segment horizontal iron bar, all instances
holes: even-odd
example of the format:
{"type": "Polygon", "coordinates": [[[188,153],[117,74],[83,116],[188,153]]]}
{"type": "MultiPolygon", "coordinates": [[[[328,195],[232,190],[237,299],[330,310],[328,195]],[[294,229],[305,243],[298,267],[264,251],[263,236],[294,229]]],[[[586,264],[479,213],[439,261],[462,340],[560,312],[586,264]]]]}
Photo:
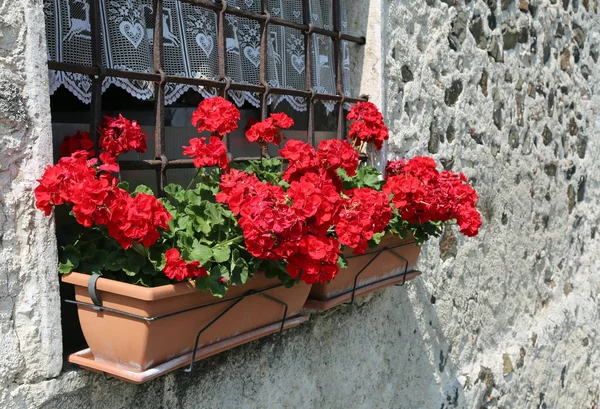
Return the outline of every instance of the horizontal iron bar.
{"type": "MultiPolygon", "coordinates": [[[[336,38],[355,43],[360,45],[364,45],[366,41],[365,37],[358,37],[346,34],[336,31],[327,30],[323,28],[294,22],[292,21],[264,14],[252,12],[235,7],[227,6],[224,12],[228,14],[249,19],[256,20],[261,22],[266,21],[271,24],[292,28],[305,32],[312,31],[313,33],[323,35],[332,38],[336,38]]],[[[216,2],[212,0],[179,0],[181,2],[203,7],[218,12],[223,10],[222,2],[216,2]]]]}
{"type": "MultiPolygon", "coordinates": [[[[55,70],[76,73],[86,74],[92,76],[103,76],[132,79],[155,82],[161,82],[161,75],[157,73],[139,72],[118,69],[106,68],[101,68],[76,64],[65,63],[54,61],[48,61],[48,68],[55,70]]],[[[268,92],[269,94],[282,95],[290,95],[309,98],[314,94],[310,91],[291,89],[292,88],[267,87],[260,85],[231,82],[229,88],[233,90],[239,90],[260,93],[268,92]]],[[[227,82],[201,78],[197,78],[169,75],[165,75],[165,82],[170,83],[185,84],[201,86],[210,88],[223,89],[227,86],[227,82]]],[[[321,100],[354,103],[367,101],[367,98],[354,98],[330,94],[315,93],[313,99],[321,100]]]]}
{"type": "Polygon", "coordinates": [[[258,295],[271,290],[283,287],[283,283],[275,286],[270,287],[260,290],[253,291],[239,296],[226,299],[222,299],[211,303],[193,307],[167,314],[155,317],[146,317],[114,309],[109,307],[101,306],[74,300],[64,300],[68,303],[91,308],[98,311],[106,311],[136,319],[148,322],[156,321],[165,318],[200,309],[228,302],[234,302],[253,295],[258,295]]]}
{"type": "MultiPolygon", "coordinates": [[[[161,168],[163,161],[155,159],[149,159],[145,160],[119,160],[119,165],[122,170],[147,170],[161,168]]],[[[193,159],[175,159],[173,160],[167,160],[165,164],[165,169],[183,169],[194,168],[193,159]]],[[[237,162],[255,160],[260,160],[260,157],[235,157],[230,160],[237,162]]],[[[278,159],[286,162],[286,159],[282,157],[271,157],[271,159],[278,159]]],[[[359,157],[363,162],[368,158],[364,155],[360,155],[359,157]]],[[[370,253],[365,253],[359,256],[367,254],[372,254],[370,253]]],[[[350,258],[355,256],[349,256],[350,258]]]]}

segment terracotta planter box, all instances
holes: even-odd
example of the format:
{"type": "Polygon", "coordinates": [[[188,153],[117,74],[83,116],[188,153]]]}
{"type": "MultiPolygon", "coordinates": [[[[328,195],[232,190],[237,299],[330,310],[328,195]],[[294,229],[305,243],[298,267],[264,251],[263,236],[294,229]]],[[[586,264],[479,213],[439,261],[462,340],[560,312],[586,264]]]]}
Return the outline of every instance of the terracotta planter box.
{"type": "MultiPolygon", "coordinates": [[[[78,304],[79,320],[89,348],[70,355],[69,361],[91,370],[108,374],[135,383],[141,383],[191,363],[197,333],[228,309],[232,307],[204,331],[199,339],[194,360],[201,359],[250,341],[280,331],[286,304],[287,310],[284,329],[303,323],[309,317],[298,315],[310,292],[310,286],[302,283],[290,289],[281,286],[278,280],[266,278],[261,272],[242,286],[232,287],[223,299],[219,299],[206,292],[199,291],[189,282],[150,288],[99,278],[96,284],[96,291],[104,309],[99,311],[90,306],[78,304]],[[260,292],[243,297],[253,291],[260,292]],[[122,315],[120,311],[134,316],[122,315]],[[279,300],[280,304],[269,297],[279,300]]],[[[90,276],[78,273],[72,273],[63,277],[63,281],[75,285],[75,301],[93,304],[87,288],[90,276]]]]}
{"type": "Polygon", "coordinates": [[[340,271],[334,279],[326,284],[314,284],[304,308],[319,310],[326,310],[353,300],[353,288],[355,298],[392,285],[400,284],[413,279],[420,275],[414,268],[420,253],[421,247],[416,245],[411,234],[404,241],[395,235],[388,234],[381,241],[378,247],[367,251],[361,255],[352,254],[352,249],[345,249],[344,254],[348,260],[348,267],[340,271]]]}

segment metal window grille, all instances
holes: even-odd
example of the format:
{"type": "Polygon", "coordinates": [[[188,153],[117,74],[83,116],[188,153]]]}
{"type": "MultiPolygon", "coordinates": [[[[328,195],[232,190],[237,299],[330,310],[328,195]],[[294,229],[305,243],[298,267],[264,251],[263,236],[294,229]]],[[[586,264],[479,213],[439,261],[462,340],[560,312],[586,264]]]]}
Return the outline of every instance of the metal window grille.
{"type": "MultiPolygon", "coordinates": [[[[139,72],[107,68],[102,65],[100,13],[98,0],[90,0],[90,19],[92,43],[92,65],[88,66],[51,61],[47,62],[49,69],[89,75],[92,81],[92,100],[90,106],[90,135],[97,144],[97,131],[102,119],[102,82],[107,77],[123,78],[155,82],[155,144],[154,159],[140,160],[120,161],[120,167],[124,170],[156,170],[158,195],[163,196],[167,175],[167,169],[193,168],[193,159],[180,159],[170,160],[166,155],[165,132],[165,83],[189,84],[217,89],[222,97],[228,99],[228,90],[241,90],[259,93],[261,97],[261,118],[265,119],[268,114],[268,95],[288,95],[302,97],[307,100],[308,117],[307,124],[307,142],[315,147],[315,122],[314,103],[318,100],[338,102],[336,137],[341,140],[345,127],[344,103],[356,103],[367,99],[346,97],[343,91],[342,78],[342,40],[361,45],[365,45],[365,38],[346,34],[341,31],[341,9],[340,0],[332,0],[333,31],[314,26],[310,22],[309,0],[302,0],[303,10],[303,24],[271,16],[267,7],[268,0],[261,0],[261,14],[229,7],[227,1],[197,0],[178,0],[182,2],[216,11],[218,18],[218,39],[219,79],[215,80],[166,75],[163,69],[164,56],[163,47],[163,0],[153,0],[154,26],[153,56],[155,73],[139,72]],[[270,24],[297,29],[305,35],[305,90],[272,87],[268,84],[266,76],[268,56],[268,28],[270,24]],[[226,76],[225,19],[226,14],[255,20],[259,23],[261,31],[260,51],[259,84],[236,83],[226,76]],[[316,93],[312,86],[312,70],[311,51],[313,47],[313,34],[329,37],[333,40],[336,83],[336,95],[316,93]]],[[[257,157],[233,157],[233,161],[260,159],[257,157]]],[[[229,150],[230,146],[227,136],[223,139],[229,150]]]]}

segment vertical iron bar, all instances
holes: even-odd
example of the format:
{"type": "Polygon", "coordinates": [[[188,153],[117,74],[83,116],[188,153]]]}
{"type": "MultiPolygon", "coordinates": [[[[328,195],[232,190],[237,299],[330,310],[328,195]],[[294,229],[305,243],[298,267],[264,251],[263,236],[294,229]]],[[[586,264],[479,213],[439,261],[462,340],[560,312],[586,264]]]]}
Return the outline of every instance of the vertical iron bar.
{"type": "Polygon", "coordinates": [[[159,82],[155,83],[155,159],[161,160],[161,166],[157,171],[157,178],[158,196],[164,197],[164,189],[166,182],[166,167],[168,163],[168,158],[166,157],[165,140],[165,74],[163,68],[163,23],[162,19],[163,13],[163,4],[162,0],[154,0],[153,3],[155,15],[154,25],[153,49],[154,69],[160,76],[159,82]]]}
{"type": "Polygon", "coordinates": [[[268,111],[268,107],[267,103],[269,95],[270,87],[267,78],[268,45],[269,39],[269,24],[271,16],[268,10],[268,0],[261,0],[261,12],[266,15],[266,19],[260,23],[261,28],[260,51],[260,59],[259,76],[260,84],[264,86],[265,90],[262,96],[261,103],[261,120],[267,119],[268,111]]]}
{"type": "Polygon", "coordinates": [[[305,34],[305,85],[307,91],[311,92],[311,96],[307,98],[307,112],[308,116],[307,131],[307,143],[314,147],[315,144],[314,113],[314,99],[315,91],[313,90],[312,75],[312,51],[313,47],[312,45],[313,25],[311,24],[310,9],[310,0],[302,0],[303,10],[303,24],[308,25],[309,29],[305,34]]]}
{"type": "Polygon", "coordinates": [[[91,138],[94,142],[97,152],[98,146],[98,131],[102,118],[102,86],[104,78],[104,68],[102,64],[102,47],[100,13],[99,0],[90,0],[90,15],[92,58],[92,65],[100,69],[100,75],[95,75],[91,76],[92,86],[92,97],[90,107],[90,134],[91,138]]]}
{"type": "Polygon", "coordinates": [[[339,104],[338,109],[338,116],[336,137],[338,140],[342,139],[344,124],[344,112],[343,108],[345,93],[344,95],[342,76],[342,45],[341,34],[342,36],[341,27],[341,7],[340,0],[333,0],[332,6],[333,8],[333,30],[337,32],[338,34],[337,38],[333,38],[332,40],[334,44],[334,58],[336,82],[336,92],[342,99],[339,104]]]}
{"type": "MultiPolygon", "coordinates": [[[[221,3],[222,7],[218,14],[218,26],[217,30],[218,42],[218,47],[219,81],[226,81],[226,85],[222,90],[222,97],[228,101],[228,95],[230,88],[231,80],[226,77],[226,63],[225,30],[225,16],[228,5],[226,0],[222,0],[221,3]]],[[[226,133],[223,137],[223,141],[225,144],[227,149],[228,155],[231,159],[230,139],[226,133]]]]}
{"type": "MultiPolygon", "coordinates": [[[[224,80],[226,76],[225,61],[226,56],[225,41],[225,31],[224,27],[225,21],[225,14],[228,5],[226,1],[222,1],[222,9],[218,13],[218,34],[217,32],[218,40],[219,78],[220,82],[224,80]]],[[[227,92],[223,89],[224,94],[223,98],[227,99],[227,92]]]]}

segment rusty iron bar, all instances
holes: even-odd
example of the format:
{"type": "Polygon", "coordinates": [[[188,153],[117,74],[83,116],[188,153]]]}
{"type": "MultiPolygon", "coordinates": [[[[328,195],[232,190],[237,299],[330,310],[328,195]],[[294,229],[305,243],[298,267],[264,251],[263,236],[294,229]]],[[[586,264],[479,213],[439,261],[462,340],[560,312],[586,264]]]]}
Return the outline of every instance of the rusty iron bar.
{"type": "Polygon", "coordinates": [[[271,16],[268,10],[268,4],[267,0],[261,0],[261,10],[266,18],[264,20],[260,20],[261,35],[260,39],[259,82],[264,89],[261,100],[261,120],[265,120],[268,115],[268,99],[270,92],[270,87],[267,78],[267,60],[268,52],[269,30],[269,25],[271,18],[271,16]]]}
{"type": "MultiPolygon", "coordinates": [[[[113,77],[152,82],[155,84],[155,146],[154,159],[146,160],[126,160],[118,162],[123,170],[155,170],[157,174],[158,195],[163,196],[167,175],[167,169],[194,168],[193,159],[181,159],[169,160],[166,155],[165,126],[165,85],[169,83],[193,85],[217,89],[224,98],[228,99],[230,90],[250,91],[262,94],[261,103],[261,119],[267,118],[268,110],[268,99],[270,95],[290,95],[306,98],[308,108],[308,143],[315,146],[315,120],[314,105],[316,100],[339,102],[337,137],[339,138],[344,125],[343,102],[353,103],[367,101],[366,97],[352,98],[344,96],[341,72],[341,41],[348,41],[361,45],[365,44],[365,38],[347,35],[341,32],[341,13],[339,0],[333,1],[334,31],[313,26],[311,22],[309,0],[302,0],[303,8],[303,24],[271,16],[268,10],[268,0],[261,0],[261,12],[257,13],[230,6],[227,1],[209,0],[179,0],[179,1],[215,11],[218,15],[218,32],[219,78],[216,80],[168,75],[164,72],[164,45],[162,20],[163,8],[163,0],[153,0],[155,22],[153,44],[154,72],[137,72],[105,67],[102,63],[102,44],[101,37],[100,4],[98,0],[90,0],[90,13],[92,37],[92,66],[48,61],[48,69],[84,74],[90,76],[92,83],[92,95],[90,125],[90,134],[97,145],[98,141],[97,131],[102,119],[102,84],[105,77],[113,77]],[[234,83],[226,74],[225,19],[226,14],[258,21],[261,28],[259,84],[234,83]],[[287,27],[303,31],[305,38],[305,90],[275,87],[270,86],[268,80],[268,46],[270,25],[287,27]],[[336,95],[317,93],[313,87],[313,63],[311,55],[314,35],[322,35],[333,39],[335,47],[336,95]]],[[[259,157],[244,156],[231,158],[235,162],[261,159],[259,157]]],[[[225,141],[229,150],[229,141],[226,134],[225,141]]],[[[360,160],[366,160],[366,155],[360,155],[360,160]]],[[[274,158],[285,161],[281,156],[274,158]]]]}
{"type": "MultiPolygon", "coordinates": [[[[102,71],[106,77],[110,77],[143,80],[141,81],[161,82],[161,76],[156,73],[135,72],[124,70],[107,68],[103,70],[96,67],[64,63],[53,61],[48,61],[48,68],[54,70],[92,75],[99,75],[102,71]]],[[[218,89],[222,90],[227,88],[227,81],[223,82],[215,80],[177,76],[173,75],[165,75],[165,82],[170,83],[195,85],[218,89]]],[[[288,88],[270,87],[269,92],[276,95],[290,95],[309,98],[313,95],[312,91],[299,90],[288,88]]],[[[230,82],[229,89],[261,93],[265,92],[265,86],[259,85],[230,82]]],[[[334,101],[341,101],[342,98],[338,95],[318,93],[314,93],[315,100],[334,101]]],[[[345,97],[345,102],[354,103],[367,101],[367,98],[353,98],[345,97]]]]}
{"type": "Polygon", "coordinates": [[[313,89],[312,76],[312,61],[311,57],[312,43],[312,36],[314,31],[314,27],[311,23],[310,8],[310,4],[309,0],[302,0],[303,8],[303,23],[307,26],[308,30],[303,30],[305,37],[305,45],[304,49],[305,53],[305,87],[309,94],[307,98],[307,143],[315,147],[314,107],[314,102],[316,94],[313,89]]]}
{"type": "Polygon", "coordinates": [[[90,16],[92,55],[92,65],[95,70],[94,74],[90,74],[92,85],[92,95],[90,107],[90,136],[95,145],[98,150],[99,139],[98,134],[98,129],[102,120],[102,85],[105,77],[104,68],[102,62],[102,56],[101,29],[99,1],[93,0],[90,3],[90,16]]]}
{"type": "MultiPolygon", "coordinates": [[[[270,24],[292,28],[302,31],[309,31],[309,25],[305,20],[303,25],[292,21],[276,17],[269,16],[268,18],[266,14],[257,13],[234,7],[226,7],[226,13],[239,17],[255,20],[262,22],[268,19],[270,20],[270,24]]],[[[218,12],[222,11],[224,1],[202,0],[178,0],[181,2],[198,6],[218,12]]],[[[316,34],[320,34],[332,38],[338,37],[339,33],[337,32],[318,27],[314,27],[313,30],[316,34]]],[[[343,34],[342,39],[362,45],[364,45],[366,41],[365,37],[359,37],[343,34]]]]}
{"type": "Polygon", "coordinates": [[[160,76],[160,80],[155,83],[155,148],[154,157],[161,162],[161,166],[156,168],[157,178],[157,187],[159,196],[164,196],[164,188],[166,184],[166,170],[169,161],[166,155],[165,128],[165,90],[166,78],[163,68],[163,59],[164,55],[163,42],[163,24],[162,20],[163,12],[163,4],[162,0],[153,0],[155,17],[154,24],[153,52],[154,66],[156,73],[160,76]]]}
{"type": "MultiPolygon", "coordinates": [[[[225,85],[220,91],[223,98],[227,100],[229,99],[229,91],[231,87],[231,80],[226,75],[226,61],[225,32],[225,16],[228,5],[226,1],[222,1],[221,8],[218,12],[218,22],[217,33],[219,68],[219,81],[225,83],[225,85]]],[[[227,147],[228,156],[232,156],[228,153],[231,151],[230,143],[230,139],[226,133],[223,137],[223,141],[227,147]]]]}
{"type": "Polygon", "coordinates": [[[345,129],[345,118],[343,106],[345,101],[345,96],[343,86],[343,77],[342,62],[343,56],[342,49],[341,12],[341,7],[340,0],[333,0],[332,6],[333,10],[333,27],[334,31],[338,32],[338,36],[333,38],[334,46],[334,59],[335,67],[336,89],[336,93],[342,98],[338,105],[337,119],[336,136],[339,141],[343,138],[345,129]]]}
{"type": "MultiPolygon", "coordinates": [[[[157,159],[148,159],[146,160],[120,160],[119,165],[122,170],[142,170],[155,169],[162,166],[163,162],[157,159]]],[[[168,169],[183,169],[194,168],[193,159],[175,159],[173,160],[169,160],[165,167],[168,169]]],[[[241,156],[230,159],[234,162],[240,162],[254,160],[260,160],[260,157],[248,156],[241,156]]],[[[285,163],[288,159],[278,156],[276,156],[271,159],[278,159],[285,163]]],[[[359,155],[359,160],[364,161],[368,159],[366,155],[359,155]]]]}

